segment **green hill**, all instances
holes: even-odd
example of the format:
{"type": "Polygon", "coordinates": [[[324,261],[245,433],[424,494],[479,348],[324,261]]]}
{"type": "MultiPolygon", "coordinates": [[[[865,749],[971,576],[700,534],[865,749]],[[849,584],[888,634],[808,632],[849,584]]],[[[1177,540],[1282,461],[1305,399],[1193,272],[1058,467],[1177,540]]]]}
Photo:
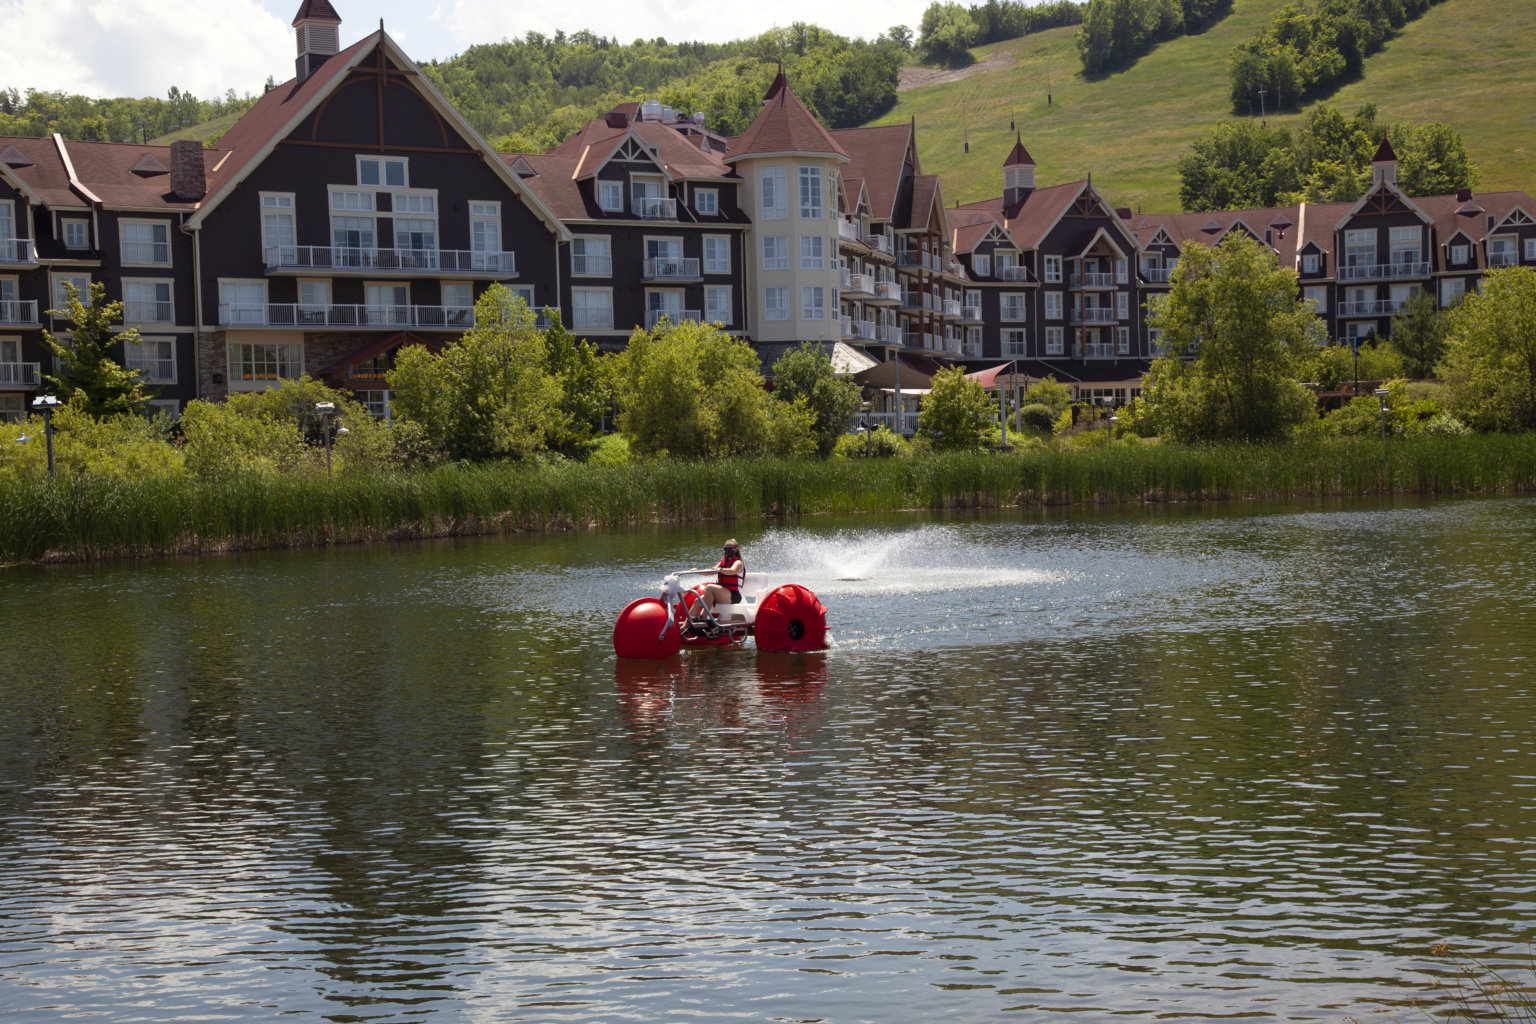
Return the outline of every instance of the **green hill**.
{"type": "MultiPolygon", "coordinates": [[[[916,119],[923,169],[941,175],[945,200],[951,204],[996,196],[1001,190],[1001,164],[1015,136],[1009,129],[1010,109],[1044,185],[1089,176],[1114,204],[1162,212],[1179,210],[1176,160],[1218,120],[1229,118],[1227,56],[1238,42],[1265,26],[1286,0],[1236,0],[1232,14],[1202,35],[1168,41],[1125,71],[1094,81],[1084,79],[1070,27],[976,49],[978,59],[992,58],[1000,68],[900,93],[896,108],[878,124],[916,119]]],[[[1382,121],[1444,121],[1459,132],[1480,172],[1479,189],[1536,189],[1536,62],[1531,61],[1529,40],[1536,35],[1536,3],[1501,0],[1448,0],[1408,26],[1380,53],[1367,60],[1364,78],[1343,88],[1326,102],[1348,112],[1367,102],[1376,103],[1382,121]]],[[[1289,115],[1270,122],[1295,123],[1300,116],[1289,115]]]]}

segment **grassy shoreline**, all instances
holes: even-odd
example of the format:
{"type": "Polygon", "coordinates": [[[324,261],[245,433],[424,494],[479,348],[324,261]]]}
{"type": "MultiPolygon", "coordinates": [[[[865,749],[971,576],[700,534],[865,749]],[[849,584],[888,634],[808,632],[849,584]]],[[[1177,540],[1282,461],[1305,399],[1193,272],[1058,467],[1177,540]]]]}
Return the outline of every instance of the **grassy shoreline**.
{"type": "Polygon", "coordinates": [[[1515,493],[1536,490],[1536,434],[1417,438],[1318,440],[1275,444],[1186,447],[1158,444],[1032,449],[1010,454],[964,453],[902,459],[816,461],[764,459],[688,463],[451,465],[431,470],[341,473],[334,478],[271,474],[222,479],[81,475],[50,482],[45,478],[0,484],[0,562],[77,561],[668,522],[923,509],[942,510],[1303,497],[1515,493]]]}

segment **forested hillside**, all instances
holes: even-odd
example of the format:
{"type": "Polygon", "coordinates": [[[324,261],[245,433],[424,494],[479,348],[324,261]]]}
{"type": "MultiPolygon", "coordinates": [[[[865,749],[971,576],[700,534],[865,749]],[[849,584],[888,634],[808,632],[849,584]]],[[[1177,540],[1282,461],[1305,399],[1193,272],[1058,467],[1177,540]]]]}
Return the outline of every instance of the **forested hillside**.
{"type": "Polygon", "coordinates": [[[173,86],[165,99],[147,98],[116,98],[98,99],[56,91],[20,90],[14,87],[0,89],[0,135],[41,137],[57,133],[74,140],[127,142],[133,139],[149,140],[174,133],[182,129],[243,112],[255,102],[251,96],[238,96],[230,89],[222,99],[202,100],[173,86]]]}

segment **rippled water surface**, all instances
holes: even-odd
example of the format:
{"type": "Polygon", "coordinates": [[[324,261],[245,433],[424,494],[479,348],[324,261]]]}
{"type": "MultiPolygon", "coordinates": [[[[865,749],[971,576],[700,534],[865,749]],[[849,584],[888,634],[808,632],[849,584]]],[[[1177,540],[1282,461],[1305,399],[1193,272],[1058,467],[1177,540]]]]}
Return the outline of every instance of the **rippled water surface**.
{"type": "Polygon", "coordinates": [[[1428,951],[1440,939],[1519,970],[1536,915],[1536,500],[1507,499],[1335,507],[1283,506],[956,520],[866,518],[738,527],[752,581],[806,583],[828,604],[836,646],[819,656],[693,651],[665,663],[615,663],[608,640],[613,616],[672,569],[715,561],[719,527],[482,540],[404,547],[0,572],[0,1020],[263,1021],[286,1015],[338,1021],[990,1021],[1076,1011],[1076,1020],[1341,1019],[1423,1019],[1412,998],[1441,1014],[1452,1005],[1434,983],[1454,968],[1428,951]]]}

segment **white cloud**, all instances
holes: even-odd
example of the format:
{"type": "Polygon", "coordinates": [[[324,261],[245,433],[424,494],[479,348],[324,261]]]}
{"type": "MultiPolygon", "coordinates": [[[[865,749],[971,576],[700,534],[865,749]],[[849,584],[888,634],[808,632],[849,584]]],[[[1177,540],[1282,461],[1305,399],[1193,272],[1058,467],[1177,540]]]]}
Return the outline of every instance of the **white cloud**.
{"type": "Polygon", "coordinates": [[[0,0],[0,86],[57,90],[94,96],[164,96],[172,84],[205,99],[228,91],[259,93],[269,74],[281,81],[293,75],[293,33],[286,21],[264,10],[259,0],[217,0],[214,4],[195,0],[0,0]]]}

